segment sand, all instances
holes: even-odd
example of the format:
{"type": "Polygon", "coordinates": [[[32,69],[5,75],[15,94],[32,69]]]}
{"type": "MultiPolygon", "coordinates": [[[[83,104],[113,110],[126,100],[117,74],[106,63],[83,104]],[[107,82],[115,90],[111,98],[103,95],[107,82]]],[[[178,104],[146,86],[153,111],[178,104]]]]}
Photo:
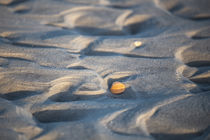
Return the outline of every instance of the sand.
{"type": "Polygon", "coordinates": [[[7,140],[129,140],[210,140],[210,135],[210,4],[209,0],[96,0],[0,0],[0,134],[0,139],[7,140]],[[112,83],[117,81],[122,82],[127,87],[123,94],[115,95],[109,91],[112,83]]]}

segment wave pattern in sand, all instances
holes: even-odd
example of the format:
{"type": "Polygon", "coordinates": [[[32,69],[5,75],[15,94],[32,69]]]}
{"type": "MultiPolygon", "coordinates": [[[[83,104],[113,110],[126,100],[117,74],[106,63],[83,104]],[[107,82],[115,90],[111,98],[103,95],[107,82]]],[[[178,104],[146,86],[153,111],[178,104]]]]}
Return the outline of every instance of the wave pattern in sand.
{"type": "Polygon", "coordinates": [[[93,140],[140,140],[175,140],[179,139],[188,140],[208,140],[210,136],[210,50],[210,20],[209,2],[205,0],[200,1],[192,0],[183,1],[179,0],[101,0],[47,0],[43,1],[39,0],[34,1],[28,0],[0,0],[0,105],[0,139],[24,139],[49,140],[67,139],[78,140],[82,139],[93,140]],[[112,95],[109,89],[111,84],[116,81],[123,82],[126,86],[125,92],[120,95],[112,95]],[[134,41],[142,41],[142,46],[135,46],[134,41]]]}

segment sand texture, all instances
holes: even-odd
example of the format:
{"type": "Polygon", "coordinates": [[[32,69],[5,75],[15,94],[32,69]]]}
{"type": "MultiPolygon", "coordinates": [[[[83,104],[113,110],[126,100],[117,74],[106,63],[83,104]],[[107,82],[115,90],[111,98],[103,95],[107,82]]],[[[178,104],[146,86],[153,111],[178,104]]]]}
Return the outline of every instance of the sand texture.
{"type": "Polygon", "coordinates": [[[0,0],[0,140],[7,140],[210,140],[210,0],[204,0],[0,0]],[[111,85],[117,81],[123,83],[127,89],[121,94],[112,94],[110,90],[111,85]]]}

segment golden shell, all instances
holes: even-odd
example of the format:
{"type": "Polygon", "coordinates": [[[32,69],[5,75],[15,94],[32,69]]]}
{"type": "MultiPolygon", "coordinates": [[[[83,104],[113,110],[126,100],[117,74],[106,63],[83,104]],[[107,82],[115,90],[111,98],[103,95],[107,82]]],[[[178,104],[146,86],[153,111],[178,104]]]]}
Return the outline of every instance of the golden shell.
{"type": "Polygon", "coordinates": [[[114,82],[111,87],[110,90],[113,94],[120,94],[124,92],[126,88],[125,84],[124,84],[120,82],[114,82]]]}

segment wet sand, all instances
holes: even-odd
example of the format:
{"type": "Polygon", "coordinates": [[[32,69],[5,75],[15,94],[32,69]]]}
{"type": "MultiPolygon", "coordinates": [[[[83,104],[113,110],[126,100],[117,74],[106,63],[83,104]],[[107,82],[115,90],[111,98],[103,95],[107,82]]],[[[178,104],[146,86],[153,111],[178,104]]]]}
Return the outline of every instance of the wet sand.
{"type": "Polygon", "coordinates": [[[210,140],[210,135],[210,4],[209,0],[129,0],[35,0],[0,0],[0,125],[0,138],[10,140],[64,140],[163,140],[210,140]],[[112,83],[118,81],[126,84],[126,89],[121,95],[113,95],[110,90],[112,83]],[[137,42],[142,42],[139,46],[137,42]]]}

